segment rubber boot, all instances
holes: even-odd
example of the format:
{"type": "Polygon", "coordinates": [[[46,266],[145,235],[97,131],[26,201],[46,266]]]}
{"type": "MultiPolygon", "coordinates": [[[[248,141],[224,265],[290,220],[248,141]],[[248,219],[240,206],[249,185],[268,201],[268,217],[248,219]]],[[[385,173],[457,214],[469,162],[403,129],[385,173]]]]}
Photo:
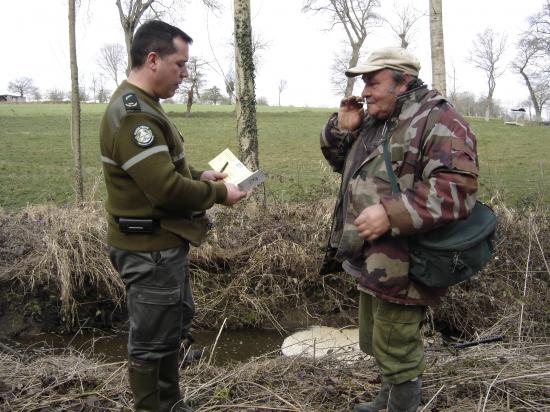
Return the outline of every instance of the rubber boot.
{"type": "Polygon", "coordinates": [[[188,412],[193,410],[181,399],[179,384],[179,358],[177,352],[161,359],[160,363],[159,376],[160,398],[160,412],[188,412]]]}
{"type": "Polygon", "coordinates": [[[131,358],[129,360],[129,381],[134,399],[134,407],[136,412],[157,412],[160,406],[159,395],[159,385],[158,381],[159,375],[159,361],[143,361],[131,358]]]}
{"type": "Polygon", "coordinates": [[[354,408],[354,412],[377,412],[386,409],[388,404],[388,397],[391,386],[392,385],[386,382],[382,382],[381,388],[379,392],[373,401],[364,403],[357,404],[354,408]]]}
{"type": "Polygon", "coordinates": [[[420,404],[421,398],[421,377],[419,376],[413,380],[398,384],[391,385],[388,402],[388,412],[416,412],[420,404]]]}
{"type": "Polygon", "coordinates": [[[190,364],[200,360],[204,356],[205,349],[192,349],[191,346],[195,341],[191,334],[187,332],[185,332],[182,337],[182,341],[180,345],[180,357],[183,361],[182,363],[184,367],[190,365],[190,364]]]}

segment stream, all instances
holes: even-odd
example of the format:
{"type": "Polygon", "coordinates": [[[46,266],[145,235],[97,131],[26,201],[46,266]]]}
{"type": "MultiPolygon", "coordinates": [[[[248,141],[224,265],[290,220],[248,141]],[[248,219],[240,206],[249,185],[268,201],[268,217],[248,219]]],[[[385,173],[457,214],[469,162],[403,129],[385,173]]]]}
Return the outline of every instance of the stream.
{"type": "MultiPolygon", "coordinates": [[[[87,331],[72,335],[42,334],[20,337],[15,340],[24,347],[39,349],[53,349],[56,354],[74,351],[80,352],[89,357],[94,357],[109,362],[123,361],[127,359],[127,333],[107,334],[97,331],[87,331]]],[[[245,362],[252,358],[275,352],[280,353],[281,345],[284,339],[276,330],[249,329],[247,330],[223,330],[217,342],[212,360],[213,364],[222,365],[234,362],[245,362]]],[[[206,348],[205,356],[207,360],[210,356],[210,351],[214,345],[219,331],[193,331],[195,342],[192,346],[193,349],[199,349],[206,348]]]]}

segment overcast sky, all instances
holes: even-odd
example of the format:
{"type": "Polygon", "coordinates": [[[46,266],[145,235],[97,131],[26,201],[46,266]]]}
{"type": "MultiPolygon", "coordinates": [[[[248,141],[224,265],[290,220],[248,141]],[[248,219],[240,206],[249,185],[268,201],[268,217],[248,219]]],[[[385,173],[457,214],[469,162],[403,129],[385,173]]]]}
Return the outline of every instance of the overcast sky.
{"type": "MultiPolygon", "coordinates": [[[[282,105],[322,107],[335,107],[341,97],[334,94],[329,83],[330,67],[334,55],[345,47],[345,35],[340,25],[327,32],[328,18],[321,14],[305,14],[301,12],[302,0],[251,0],[253,29],[268,46],[261,54],[256,80],[257,96],[265,97],[274,106],[278,100],[278,85],[281,79],[286,80],[288,85],[281,98],[282,105]]],[[[67,0],[2,0],[0,32],[4,54],[4,62],[0,67],[0,92],[6,92],[9,81],[22,76],[31,77],[43,93],[52,88],[70,90],[67,9],[67,0]]],[[[473,69],[467,61],[476,35],[488,27],[507,35],[508,41],[506,64],[512,59],[518,34],[527,28],[527,17],[541,10],[543,0],[443,0],[443,15],[447,72],[456,69],[457,87],[460,91],[470,91],[479,96],[486,93],[486,80],[483,72],[473,69]]],[[[202,8],[199,0],[182,0],[186,7],[171,18],[194,39],[190,55],[199,56],[226,70],[231,65],[232,0],[221,0],[225,8],[218,17],[202,8]]],[[[124,44],[115,0],[82,0],[78,11],[77,44],[81,82],[88,87],[92,76],[102,73],[96,62],[102,44],[116,42],[124,44]]],[[[430,46],[428,26],[430,18],[424,17],[416,25],[409,50],[418,56],[422,65],[420,76],[429,84],[431,80],[430,46]]],[[[497,82],[495,97],[507,107],[515,106],[528,97],[527,91],[519,76],[508,70],[497,82]]],[[[372,30],[362,51],[366,55],[377,47],[398,45],[398,41],[386,25],[372,30]]],[[[428,0],[381,0],[383,7],[378,11],[390,20],[394,9],[410,2],[421,12],[427,13],[428,0]]],[[[224,91],[222,77],[213,71],[208,75],[207,86],[217,85],[224,91]]]]}

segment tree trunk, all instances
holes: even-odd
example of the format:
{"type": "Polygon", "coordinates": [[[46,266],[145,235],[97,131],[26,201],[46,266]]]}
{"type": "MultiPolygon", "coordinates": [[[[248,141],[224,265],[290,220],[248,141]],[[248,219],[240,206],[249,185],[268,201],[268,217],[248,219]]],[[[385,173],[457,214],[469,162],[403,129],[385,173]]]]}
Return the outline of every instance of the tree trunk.
{"type": "Polygon", "coordinates": [[[130,1],[126,16],[125,14],[120,0],[116,0],[115,4],[116,4],[119,14],[119,18],[124,32],[127,55],[127,64],[126,75],[128,76],[131,70],[132,63],[131,58],[131,48],[134,32],[139,22],[141,17],[149,7],[153,4],[155,0],[145,0],[145,3],[141,0],[130,1]]]}
{"type": "MultiPolygon", "coordinates": [[[[361,46],[360,44],[352,44],[352,53],[348,65],[349,68],[354,67],[357,65],[359,58],[359,53],[361,46]]],[[[345,91],[344,95],[347,97],[351,96],[353,93],[354,86],[356,79],[355,77],[348,77],[347,79],[345,91]]]]}
{"type": "Polygon", "coordinates": [[[532,85],[528,77],[522,68],[521,70],[520,68],[520,73],[524,79],[524,80],[529,91],[530,97],[533,104],[533,107],[535,111],[535,120],[538,121],[542,121],[542,108],[539,104],[538,100],[532,85]]]}
{"type": "Polygon", "coordinates": [[[80,132],[80,124],[81,120],[80,115],[80,102],[78,78],[78,69],[76,49],[75,28],[75,0],[68,0],[69,12],[68,16],[69,24],[70,65],[71,77],[71,105],[72,109],[71,120],[71,138],[75,170],[75,187],[76,201],[79,206],[83,200],[83,185],[81,155],[80,132]]]}
{"type": "Polygon", "coordinates": [[[444,96],[446,96],[446,78],[445,61],[444,44],[443,27],[442,4],[442,0],[430,0],[430,29],[431,47],[432,69],[432,87],[440,92],[444,96]]]}
{"type": "Polygon", "coordinates": [[[486,100],[485,117],[484,121],[489,121],[493,114],[492,112],[493,104],[493,97],[495,86],[494,79],[492,82],[490,78],[489,83],[489,88],[488,95],[486,100]]]}
{"type": "Polygon", "coordinates": [[[188,91],[187,95],[186,110],[186,115],[189,116],[191,115],[191,110],[193,103],[194,98],[193,93],[193,88],[192,88],[188,91]]]}
{"type": "Polygon", "coordinates": [[[485,114],[484,120],[487,122],[490,120],[491,114],[492,99],[491,99],[488,97],[486,101],[485,114]]]}
{"type": "Polygon", "coordinates": [[[236,104],[237,126],[237,134],[240,160],[253,171],[259,168],[255,91],[255,78],[253,56],[251,23],[250,12],[250,0],[234,0],[234,19],[236,74],[236,104]]]}
{"type": "MultiPolygon", "coordinates": [[[[125,42],[127,53],[127,62],[126,75],[129,76],[131,69],[132,62],[131,55],[131,48],[133,37],[133,29],[124,29],[125,42]]],[[[117,86],[118,88],[118,84],[117,82],[117,86]]]]}

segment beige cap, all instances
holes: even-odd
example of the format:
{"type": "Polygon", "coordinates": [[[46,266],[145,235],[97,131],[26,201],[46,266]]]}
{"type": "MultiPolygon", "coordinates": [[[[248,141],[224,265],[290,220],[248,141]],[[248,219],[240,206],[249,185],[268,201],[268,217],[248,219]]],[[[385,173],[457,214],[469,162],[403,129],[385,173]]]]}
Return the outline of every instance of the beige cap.
{"type": "Polygon", "coordinates": [[[346,76],[351,77],[373,72],[386,68],[399,71],[416,76],[418,76],[420,65],[418,59],[404,49],[397,47],[389,47],[385,48],[379,49],[371,53],[365,62],[355,67],[348,69],[345,73],[346,76]]]}

